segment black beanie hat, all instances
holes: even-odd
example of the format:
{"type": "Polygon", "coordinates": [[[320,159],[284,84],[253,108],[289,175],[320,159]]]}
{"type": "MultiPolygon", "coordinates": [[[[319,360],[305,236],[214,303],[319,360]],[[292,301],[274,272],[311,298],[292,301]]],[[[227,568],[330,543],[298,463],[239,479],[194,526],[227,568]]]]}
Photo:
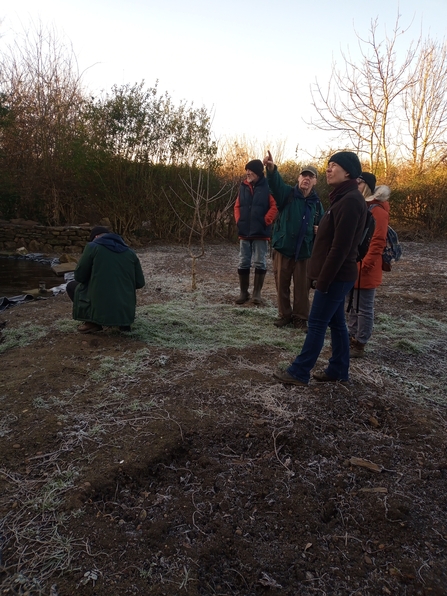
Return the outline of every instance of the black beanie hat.
{"type": "Polygon", "coordinates": [[[262,177],[264,174],[264,166],[261,160],[257,159],[250,161],[246,164],[245,169],[245,170],[249,170],[256,174],[258,177],[262,177]]]}
{"type": "Polygon", "coordinates": [[[358,177],[365,182],[371,191],[372,195],[374,193],[376,185],[376,177],[374,174],[366,172],[361,172],[361,175],[358,177]]]}
{"type": "Polygon", "coordinates": [[[355,153],[347,151],[343,151],[335,154],[329,159],[329,162],[333,162],[341,166],[349,175],[351,179],[359,178],[361,174],[361,165],[358,157],[355,153]]]}
{"type": "Polygon", "coordinates": [[[96,226],[92,228],[89,239],[89,242],[92,242],[95,238],[98,235],[102,234],[109,233],[109,229],[103,226],[96,226]]]}

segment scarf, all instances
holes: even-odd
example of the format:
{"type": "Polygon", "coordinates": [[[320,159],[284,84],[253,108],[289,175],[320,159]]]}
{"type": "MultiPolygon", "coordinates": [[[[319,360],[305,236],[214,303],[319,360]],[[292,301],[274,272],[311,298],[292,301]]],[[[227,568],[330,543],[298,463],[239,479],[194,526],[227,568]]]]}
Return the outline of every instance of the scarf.
{"type": "Polygon", "coordinates": [[[329,196],[330,203],[331,205],[338,200],[341,196],[345,195],[348,191],[358,189],[358,184],[356,179],[349,179],[344,182],[336,186],[331,192],[329,196]]]}

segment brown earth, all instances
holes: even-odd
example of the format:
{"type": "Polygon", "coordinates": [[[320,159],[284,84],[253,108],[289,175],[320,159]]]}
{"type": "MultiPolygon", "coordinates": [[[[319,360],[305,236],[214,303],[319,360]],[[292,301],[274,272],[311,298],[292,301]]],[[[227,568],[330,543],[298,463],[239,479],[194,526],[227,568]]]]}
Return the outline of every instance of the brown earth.
{"type": "MultiPolygon", "coordinates": [[[[291,328],[276,330],[279,345],[217,348],[203,351],[162,346],[111,329],[83,337],[69,324],[71,304],[65,295],[17,306],[0,314],[4,334],[32,322],[47,334],[25,346],[8,349],[1,355],[0,422],[0,544],[2,551],[0,574],[1,594],[118,596],[130,594],[241,595],[447,595],[447,544],[446,363],[447,295],[445,271],[447,248],[444,244],[407,243],[403,258],[386,277],[377,297],[377,313],[388,316],[374,335],[365,360],[353,362],[349,386],[310,384],[309,389],[276,385],[270,373],[295,355],[280,345],[282,337],[302,341],[302,333],[291,328]],[[399,341],[388,333],[386,319],[403,333],[399,341]],[[410,338],[405,326],[410,320],[418,327],[410,338]]],[[[168,303],[176,290],[179,296],[190,292],[190,261],[182,247],[157,246],[139,252],[148,285],[139,294],[139,306],[168,303]]],[[[198,285],[208,303],[230,306],[237,290],[237,247],[232,244],[206,247],[206,256],[198,262],[198,285]]],[[[275,297],[272,272],[268,273],[264,295],[272,314],[275,297]]],[[[237,312],[259,308],[250,304],[234,309],[234,326],[240,321],[237,312]]],[[[321,365],[330,353],[329,343],[322,352],[321,365]]]]}

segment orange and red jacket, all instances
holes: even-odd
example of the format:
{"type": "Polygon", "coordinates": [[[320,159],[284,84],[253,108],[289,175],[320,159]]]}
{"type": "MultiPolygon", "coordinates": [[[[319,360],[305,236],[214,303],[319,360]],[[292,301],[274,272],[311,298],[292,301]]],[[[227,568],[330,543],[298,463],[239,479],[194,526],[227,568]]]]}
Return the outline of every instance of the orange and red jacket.
{"type": "Polygon", "coordinates": [[[362,262],[358,263],[359,274],[354,288],[358,288],[360,283],[360,289],[374,289],[381,285],[382,281],[382,254],[386,244],[387,231],[388,227],[390,206],[388,201],[381,202],[381,201],[374,200],[369,202],[368,207],[375,206],[371,211],[376,224],[373,236],[367,253],[362,262]]]}
{"type": "Polygon", "coordinates": [[[262,177],[255,185],[251,185],[247,181],[243,181],[240,187],[239,193],[234,206],[234,214],[238,230],[239,238],[248,240],[259,239],[270,239],[272,230],[272,224],[278,211],[275,200],[270,192],[266,178],[262,177]]]}

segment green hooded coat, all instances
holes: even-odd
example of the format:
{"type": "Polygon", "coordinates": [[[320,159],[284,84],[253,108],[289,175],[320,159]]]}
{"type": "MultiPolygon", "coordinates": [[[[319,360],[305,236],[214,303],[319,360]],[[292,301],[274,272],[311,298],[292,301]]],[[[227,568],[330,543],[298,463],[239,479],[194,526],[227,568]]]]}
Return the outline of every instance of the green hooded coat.
{"type": "Polygon", "coordinates": [[[105,234],[94,241],[87,244],[74,273],[75,280],[80,283],[75,290],[73,306],[73,318],[82,321],[87,321],[106,326],[128,326],[132,324],[135,317],[136,303],[136,289],[141,288],[145,285],[145,281],[140,262],[134,251],[130,249],[117,234],[105,234]]]}

